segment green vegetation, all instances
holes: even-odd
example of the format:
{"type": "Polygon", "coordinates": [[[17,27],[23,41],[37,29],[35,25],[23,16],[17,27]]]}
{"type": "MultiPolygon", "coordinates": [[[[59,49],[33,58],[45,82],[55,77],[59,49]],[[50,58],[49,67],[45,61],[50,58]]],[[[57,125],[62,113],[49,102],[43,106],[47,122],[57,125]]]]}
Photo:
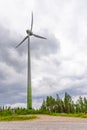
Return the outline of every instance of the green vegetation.
{"type": "Polygon", "coordinates": [[[12,115],[10,116],[2,116],[0,117],[0,121],[12,121],[25,120],[30,120],[38,118],[37,117],[33,115],[34,116],[29,116],[17,115],[12,115]]]}
{"type": "Polygon", "coordinates": [[[27,120],[34,119],[36,118],[35,114],[46,114],[54,116],[61,116],[72,117],[76,117],[87,118],[87,101],[86,97],[82,98],[81,96],[78,98],[76,102],[73,101],[71,96],[67,93],[66,92],[63,99],[61,99],[57,93],[56,97],[57,98],[55,98],[51,96],[47,96],[45,101],[44,99],[43,102],[40,108],[41,109],[34,110],[36,109],[30,109],[32,110],[28,109],[30,110],[23,108],[15,108],[13,109],[9,107],[0,107],[0,121],[4,120],[6,121],[21,120],[27,120]],[[34,114],[33,115],[33,116],[30,115],[34,114]]]}
{"type": "Polygon", "coordinates": [[[66,113],[51,113],[48,115],[57,116],[68,117],[72,117],[76,118],[74,117],[83,118],[87,118],[87,115],[84,115],[84,113],[72,113],[74,114],[70,113],[68,114],[66,113]]]}
{"type": "Polygon", "coordinates": [[[46,100],[43,101],[41,108],[42,111],[47,111],[51,113],[73,113],[71,114],[77,113],[77,114],[86,112],[87,110],[87,99],[85,97],[83,98],[80,96],[78,100],[77,100],[75,104],[74,101],[73,101],[71,96],[67,93],[65,91],[64,99],[61,99],[57,93],[56,98],[54,98],[51,96],[47,96],[46,100]]]}

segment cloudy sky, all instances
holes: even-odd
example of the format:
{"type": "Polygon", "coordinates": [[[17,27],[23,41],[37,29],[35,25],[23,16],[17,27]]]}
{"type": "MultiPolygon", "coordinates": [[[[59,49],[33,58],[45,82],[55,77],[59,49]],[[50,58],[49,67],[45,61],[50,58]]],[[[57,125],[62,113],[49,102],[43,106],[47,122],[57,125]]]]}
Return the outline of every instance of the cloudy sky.
{"type": "Polygon", "coordinates": [[[42,40],[32,37],[31,38],[31,63],[32,83],[33,103],[33,107],[39,107],[47,95],[51,95],[53,96],[57,94],[63,95],[65,91],[72,95],[73,98],[76,98],[80,96],[87,96],[87,0],[0,0],[0,105],[24,106],[26,106],[27,82],[27,41],[18,48],[16,50],[15,46],[26,36],[26,29],[30,28],[31,14],[32,10],[34,14],[34,22],[33,31],[38,34],[47,37],[47,40],[42,40]]]}

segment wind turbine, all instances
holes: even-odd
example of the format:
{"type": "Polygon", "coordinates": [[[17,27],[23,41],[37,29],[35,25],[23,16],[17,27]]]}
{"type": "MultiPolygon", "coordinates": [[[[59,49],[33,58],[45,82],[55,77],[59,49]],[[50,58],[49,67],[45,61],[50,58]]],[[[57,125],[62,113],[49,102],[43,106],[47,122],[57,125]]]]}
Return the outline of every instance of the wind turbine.
{"type": "Polygon", "coordinates": [[[46,39],[46,38],[33,33],[32,31],[33,27],[33,13],[32,11],[31,18],[31,28],[26,30],[27,35],[16,47],[16,48],[20,46],[25,40],[28,40],[28,68],[27,77],[28,75],[27,82],[27,109],[32,109],[32,93],[31,80],[31,64],[30,60],[31,62],[30,57],[30,36],[32,36],[42,39],[46,39]]]}

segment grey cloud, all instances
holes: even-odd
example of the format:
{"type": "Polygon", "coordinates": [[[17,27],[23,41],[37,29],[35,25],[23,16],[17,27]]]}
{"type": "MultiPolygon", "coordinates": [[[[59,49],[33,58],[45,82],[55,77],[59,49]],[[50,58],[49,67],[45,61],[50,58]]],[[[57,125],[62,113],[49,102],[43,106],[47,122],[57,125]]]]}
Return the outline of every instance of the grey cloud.
{"type": "Polygon", "coordinates": [[[6,74],[5,76],[5,73],[3,73],[3,70],[0,70],[0,82],[2,82],[5,78],[6,74]]]}
{"type": "Polygon", "coordinates": [[[13,44],[17,41],[16,39],[12,39],[12,38],[9,31],[3,27],[0,26],[0,61],[4,62],[9,66],[15,67],[14,68],[15,70],[20,72],[25,66],[25,65],[24,61],[23,63],[20,63],[20,61],[22,54],[21,53],[17,53],[19,54],[19,58],[18,56],[16,60],[16,58],[14,59],[15,58],[10,55],[12,55],[10,51],[9,53],[9,49],[14,49],[15,51],[19,51],[17,50],[16,50],[15,46],[17,45],[13,44]]]}
{"type": "Polygon", "coordinates": [[[48,31],[46,35],[47,39],[48,40],[38,39],[34,38],[31,42],[31,50],[32,56],[36,56],[34,57],[39,58],[42,56],[49,56],[50,54],[54,54],[58,52],[60,48],[60,44],[53,34],[52,33],[48,33],[48,31]]]}
{"type": "Polygon", "coordinates": [[[80,86],[74,86],[75,87],[68,88],[61,91],[58,91],[58,93],[63,97],[65,92],[66,92],[71,95],[71,96],[76,97],[76,96],[84,96],[84,95],[87,95],[87,91],[86,92],[82,92],[82,89],[84,89],[85,90],[87,86],[81,85],[80,86]],[[81,89],[81,88],[83,88],[81,89]]]}
{"type": "Polygon", "coordinates": [[[13,103],[13,104],[18,102],[25,103],[26,101],[26,94],[27,96],[26,91],[26,85],[25,87],[20,85],[20,84],[7,85],[5,84],[6,85],[2,84],[0,86],[0,105],[9,104],[9,103],[13,103]],[[24,92],[24,96],[23,94],[24,92]]]}
{"type": "MultiPolygon", "coordinates": [[[[10,53],[8,48],[4,48],[6,49],[2,49],[1,53],[0,58],[1,61],[6,63],[8,66],[12,66],[15,70],[19,72],[22,71],[23,68],[26,67],[26,63],[21,61],[22,56],[18,55],[18,56],[20,56],[15,58],[10,55],[12,55],[11,51],[10,53]]],[[[4,47],[4,46],[3,45],[3,47],[4,47]]],[[[15,54],[14,53],[14,55],[15,55],[15,54]]],[[[25,59],[25,61],[26,61],[26,60],[25,59]]]]}
{"type": "Polygon", "coordinates": [[[3,46],[5,48],[9,47],[8,48],[13,46],[13,42],[14,43],[11,37],[10,32],[7,28],[6,30],[1,24],[0,27],[0,47],[2,50],[3,46]]]}

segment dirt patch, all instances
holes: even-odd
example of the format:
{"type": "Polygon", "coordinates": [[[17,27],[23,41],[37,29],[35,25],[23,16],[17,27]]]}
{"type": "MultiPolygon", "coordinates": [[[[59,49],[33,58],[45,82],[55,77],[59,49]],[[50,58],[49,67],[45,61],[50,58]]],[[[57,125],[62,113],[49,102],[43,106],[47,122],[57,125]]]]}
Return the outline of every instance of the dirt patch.
{"type": "Polygon", "coordinates": [[[87,119],[83,118],[79,118],[69,117],[63,117],[57,116],[43,115],[36,115],[37,117],[38,118],[33,121],[52,121],[65,122],[84,122],[82,121],[87,122],[87,119]]]}

